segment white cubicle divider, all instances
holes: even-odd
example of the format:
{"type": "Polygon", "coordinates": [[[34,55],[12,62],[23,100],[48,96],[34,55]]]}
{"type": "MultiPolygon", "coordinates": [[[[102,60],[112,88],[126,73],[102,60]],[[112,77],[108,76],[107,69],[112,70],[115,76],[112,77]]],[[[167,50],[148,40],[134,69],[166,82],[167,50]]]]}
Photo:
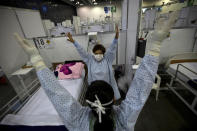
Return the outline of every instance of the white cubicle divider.
{"type": "MultiPolygon", "coordinates": [[[[47,58],[47,60],[45,60],[51,62],[49,63],[59,62],[63,62],[67,60],[81,60],[81,58],[74,46],[71,42],[67,41],[67,38],[65,37],[57,37],[55,38],[51,38],[51,43],[53,44],[53,48],[47,49],[48,48],[43,48],[39,49],[39,51],[41,55],[44,59],[47,58]]],[[[74,39],[83,47],[85,51],[87,51],[88,41],[88,36],[84,35],[80,35],[82,36],[73,36],[74,39]]],[[[43,38],[45,42],[46,39],[47,38],[43,38]]]]}
{"type": "Polygon", "coordinates": [[[73,16],[73,25],[75,29],[75,34],[81,34],[81,30],[80,17],[76,16],[73,16]]]}
{"type": "Polygon", "coordinates": [[[41,18],[40,13],[40,12],[35,10],[23,9],[15,9],[16,13],[17,16],[20,23],[20,25],[24,33],[26,38],[42,37],[47,35],[46,34],[41,18]]]}
{"type": "Polygon", "coordinates": [[[8,77],[9,77],[11,73],[18,69],[27,62],[28,58],[26,54],[23,50],[18,44],[13,35],[14,32],[17,32],[21,37],[26,38],[42,37],[46,35],[42,22],[39,11],[26,9],[22,9],[7,7],[0,6],[0,19],[1,17],[0,24],[0,29],[1,27],[0,36],[0,64],[2,68],[8,77]]]}
{"type": "Polygon", "coordinates": [[[71,27],[72,25],[71,20],[66,20],[62,22],[62,25],[65,27],[71,27]]]}
{"type": "Polygon", "coordinates": [[[47,35],[50,36],[51,34],[51,29],[55,27],[53,22],[48,19],[46,19],[42,21],[43,23],[43,25],[46,30],[47,35]]]}
{"type": "MultiPolygon", "coordinates": [[[[176,54],[179,54],[187,52],[192,52],[194,46],[194,42],[195,28],[186,28],[184,29],[171,29],[171,33],[169,38],[165,39],[162,44],[160,56],[160,63],[166,63],[170,56],[172,56],[176,54]]],[[[151,39],[151,35],[152,31],[150,31],[148,37],[147,35],[146,52],[151,48],[152,44],[151,39]]]]}
{"type": "MultiPolygon", "coordinates": [[[[58,62],[63,62],[67,60],[81,60],[81,58],[76,49],[74,45],[68,41],[66,37],[56,37],[49,40],[51,40],[51,44],[53,44],[53,48],[40,48],[39,50],[41,55],[44,59],[47,58],[46,62],[47,61],[51,62],[49,63],[58,62]]],[[[120,32],[120,36],[118,44],[117,55],[116,59],[115,59],[113,64],[125,64],[125,46],[126,48],[125,33],[127,32],[120,32]]],[[[99,43],[104,45],[107,49],[110,46],[114,38],[115,34],[116,33],[99,33],[97,36],[98,39],[97,39],[99,43]]],[[[89,47],[88,48],[88,43],[89,39],[88,35],[78,35],[72,37],[82,46],[85,51],[87,51],[89,47]]],[[[44,41],[46,41],[46,38],[43,38],[44,41]]]]}
{"type": "Polygon", "coordinates": [[[20,46],[15,39],[13,35],[14,32],[16,32],[22,37],[24,37],[23,32],[24,31],[22,31],[14,10],[12,8],[4,7],[0,7],[0,19],[1,17],[0,24],[0,64],[3,70],[8,77],[10,77],[10,74],[17,70],[18,69],[23,65],[25,64],[28,59],[28,57],[24,51],[20,46]]]}

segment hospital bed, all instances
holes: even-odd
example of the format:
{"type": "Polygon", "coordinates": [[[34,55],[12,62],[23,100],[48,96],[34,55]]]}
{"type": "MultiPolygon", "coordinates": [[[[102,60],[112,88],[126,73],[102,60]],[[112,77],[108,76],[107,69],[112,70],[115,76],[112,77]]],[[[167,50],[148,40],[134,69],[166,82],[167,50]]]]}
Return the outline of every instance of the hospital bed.
{"type": "Polygon", "coordinates": [[[182,54],[179,54],[174,56],[169,59],[166,65],[167,69],[166,71],[171,77],[171,79],[169,83],[167,83],[168,88],[180,99],[183,103],[197,115],[197,53],[186,53],[182,54]],[[189,100],[181,94],[180,90],[186,91],[189,92],[189,100]]]}
{"type": "MultiPolygon", "coordinates": [[[[63,125],[63,123],[54,107],[49,99],[45,93],[42,87],[40,87],[40,88],[36,90],[30,98],[24,105],[20,110],[13,114],[9,114],[5,116],[2,120],[0,124],[4,126],[8,126],[8,127],[12,126],[11,128],[16,126],[16,129],[21,127],[19,126],[25,126],[26,129],[29,125],[30,129],[32,126],[35,127],[42,126],[42,128],[50,126],[54,126],[54,127],[58,126],[63,125]]],[[[81,78],[76,79],[72,79],[58,80],[61,85],[78,101],[83,105],[87,85],[86,74],[86,65],[83,70],[81,78]]],[[[57,65],[57,63],[53,63],[53,65],[57,65]]]]}

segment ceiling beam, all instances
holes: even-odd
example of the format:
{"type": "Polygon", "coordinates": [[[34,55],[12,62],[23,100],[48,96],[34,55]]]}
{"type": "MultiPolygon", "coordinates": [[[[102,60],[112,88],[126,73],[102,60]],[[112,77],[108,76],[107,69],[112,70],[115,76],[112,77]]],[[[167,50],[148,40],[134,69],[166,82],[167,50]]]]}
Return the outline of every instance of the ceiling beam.
{"type": "Polygon", "coordinates": [[[75,7],[76,7],[75,3],[74,5],[70,0],[61,0],[64,2],[75,7]]]}
{"type": "Polygon", "coordinates": [[[80,0],[84,3],[82,4],[89,5],[89,2],[86,0],[80,0]]]}
{"type": "Polygon", "coordinates": [[[93,5],[92,0],[85,0],[91,5],[93,5]]]}

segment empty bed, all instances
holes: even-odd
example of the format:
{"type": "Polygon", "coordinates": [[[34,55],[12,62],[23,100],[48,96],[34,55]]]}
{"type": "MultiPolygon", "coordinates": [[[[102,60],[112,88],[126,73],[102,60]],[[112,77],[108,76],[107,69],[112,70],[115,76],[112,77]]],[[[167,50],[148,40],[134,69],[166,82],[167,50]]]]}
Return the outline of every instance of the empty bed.
{"type": "Polygon", "coordinates": [[[197,79],[197,75],[193,72],[197,72],[197,62],[185,62],[187,63],[182,63],[170,64],[169,68],[168,68],[167,72],[172,74],[175,75],[176,75],[177,67],[178,67],[177,77],[182,80],[182,81],[187,82],[190,80],[195,80],[197,79]]]}
{"type": "Polygon", "coordinates": [[[176,55],[169,59],[166,65],[168,67],[166,71],[171,77],[171,79],[167,85],[172,92],[190,109],[193,113],[197,115],[197,73],[197,53],[183,53],[185,54],[180,54],[176,55]]]}

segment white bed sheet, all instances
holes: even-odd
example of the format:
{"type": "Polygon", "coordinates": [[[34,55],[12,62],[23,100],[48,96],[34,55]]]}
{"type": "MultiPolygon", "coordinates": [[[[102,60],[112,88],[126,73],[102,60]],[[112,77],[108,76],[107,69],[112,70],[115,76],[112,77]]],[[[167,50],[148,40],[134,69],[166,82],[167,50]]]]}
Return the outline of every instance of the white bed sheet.
{"type": "Polygon", "coordinates": [[[61,119],[58,115],[20,115],[8,114],[1,122],[1,124],[8,125],[19,125],[36,126],[46,126],[46,125],[50,126],[54,125],[52,126],[64,125],[61,119]]]}
{"type": "MultiPolygon", "coordinates": [[[[179,70],[181,73],[178,73],[178,78],[185,82],[188,82],[186,81],[193,79],[191,80],[197,79],[197,75],[193,73],[185,68],[181,66],[180,65],[179,70]],[[183,74],[185,75],[182,75],[183,74]]],[[[197,72],[197,62],[188,62],[184,63],[180,63],[185,66],[191,70],[195,72],[197,72]]],[[[175,75],[178,64],[170,64],[170,65],[167,71],[173,74],[174,75],[175,75]]]]}
{"type": "MultiPolygon", "coordinates": [[[[7,115],[1,122],[1,124],[14,125],[63,125],[61,119],[60,119],[58,114],[54,107],[45,93],[42,87],[30,98],[30,99],[24,106],[16,115],[12,114],[7,115]],[[48,119],[51,118],[54,117],[53,119],[48,119]]],[[[78,79],[62,80],[58,80],[63,87],[67,89],[72,96],[77,100],[79,100],[82,91],[84,78],[85,77],[85,73],[83,72],[82,78],[78,79]]]]}

